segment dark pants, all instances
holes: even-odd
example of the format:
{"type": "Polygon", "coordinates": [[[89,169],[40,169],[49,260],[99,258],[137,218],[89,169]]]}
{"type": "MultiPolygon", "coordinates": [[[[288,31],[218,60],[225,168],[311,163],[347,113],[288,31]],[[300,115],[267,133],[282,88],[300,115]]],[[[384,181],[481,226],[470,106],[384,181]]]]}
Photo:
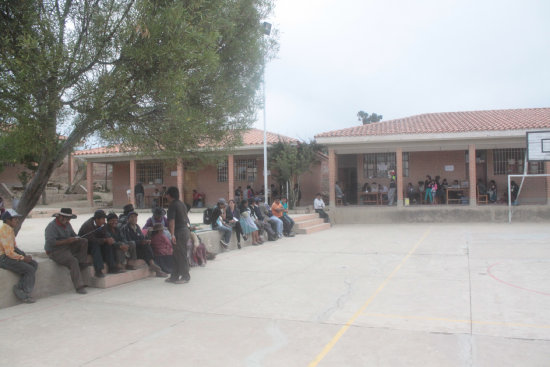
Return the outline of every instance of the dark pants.
{"type": "Polygon", "coordinates": [[[135,242],[131,241],[130,241],[126,243],[120,242],[115,242],[113,245],[115,252],[116,263],[121,265],[124,264],[126,257],[126,252],[122,250],[121,247],[123,245],[128,245],[129,247],[128,251],[127,252],[129,256],[128,260],[135,261],[137,258],[137,254],[135,242]]]}
{"type": "Polygon", "coordinates": [[[187,243],[190,237],[189,229],[185,228],[175,232],[176,243],[173,247],[173,271],[170,278],[175,281],[180,278],[184,280],[190,280],[189,268],[189,264],[187,256],[187,243]]]}
{"type": "Polygon", "coordinates": [[[283,222],[283,231],[285,235],[289,235],[290,234],[292,230],[294,225],[294,221],[288,216],[284,215],[280,218],[283,222]]]}
{"type": "Polygon", "coordinates": [[[242,228],[240,224],[240,222],[235,222],[233,228],[236,234],[238,244],[239,242],[240,244],[241,235],[243,235],[242,228]]]}
{"type": "Polygon", "coordinates": [[[153,252],[151,246],[148,244],[136,244],[136,248],[137,258],[139,259],[143,259],[148,265],[153,259],[153,252]]]}
{"type": "Polygon", "coordinates": [[[82,238],[71,244],[60,246],[55,246],[53,250],[47,253],[50,258],[51,259],[58,264],[69,268],[72,281],[76,290],[84,286],[80,270],[80,264],[86,264],[88,243],[87,239],[82,238]]]}
{"type": "Polygon", "coordinates": [[[323,218],[325,222],[326,223],[330,223],[330,220],[328,214],[322,209],[315,209],[315,211],[319,214],[320,218],[323,218]]]}
{"type": "MultiPolygon", "coordinates": [[[[35,281],[35,273],[37,269],[38,265],[36,261],[32,260],[28,263],[10,258],[3,254],[0,258],[0,267],[13,272],[22,276],[17,284],[17,288],[24,292],[27,297],[30,295],[34,287],[35,281]]],[[[25,256],[24,252],[16,248],[15,249],[15,253],[25,256]]]]}
{"type": "Polygon", "coordinates": [[[104,244],[99,244],[98,241],[92,240],[88,242],[88,253],[92,255],[94,269],[96,273],[102,272],[104,266],[104,262],[107,263],[109,271],[116,269],[115,262],[115,249],[112,245],[104,244]]]}

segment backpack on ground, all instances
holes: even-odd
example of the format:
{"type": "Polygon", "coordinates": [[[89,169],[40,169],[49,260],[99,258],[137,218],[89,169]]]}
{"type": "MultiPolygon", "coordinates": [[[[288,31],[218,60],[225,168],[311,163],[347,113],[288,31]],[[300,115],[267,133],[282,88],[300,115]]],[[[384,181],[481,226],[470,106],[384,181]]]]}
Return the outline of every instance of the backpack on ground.
{"type": "Polygon", "coordinates": [[[208,208],[204,210],[203,215],[203,223],[206,224],[212,224],[213,209],[212,208],[208,208]]]}

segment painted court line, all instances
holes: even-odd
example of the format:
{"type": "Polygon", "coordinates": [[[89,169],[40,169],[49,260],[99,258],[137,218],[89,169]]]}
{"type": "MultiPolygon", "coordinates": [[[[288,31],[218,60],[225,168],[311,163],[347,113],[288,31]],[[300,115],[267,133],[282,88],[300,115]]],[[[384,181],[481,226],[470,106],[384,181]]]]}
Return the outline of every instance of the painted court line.
{"type": "Polygon", "coordinates": [[[366,309],[376,297],[385,287],[393,277],[401,268],[409,258],[416,250],[419,246],[428,236],[431,231],[430,227],[417,242],[392,272],[380,285],[377,289],[358,311],[344,324],[332,339],[323,349],[319,354],[307,367],[314,367],[318,365],[330,351],[338,341],[355,321],[366,309]]]}
{"type": "Polygon", "coordinates": [[[523,328],[546,329],[550,329],[550,325],[546,324],[539,324],[517,323],[512,322],[473,320],[460,319],[456,319],[441,317],[422,316],[416,315],[399,315],[395,314],[373,313],[369,312],[364,314],[364,316],[368,316],[391,319],[413,320],[430,321],[441,321],[455,323],[461,323],[483,325],[501,326],[513,328],[523,328]]]}

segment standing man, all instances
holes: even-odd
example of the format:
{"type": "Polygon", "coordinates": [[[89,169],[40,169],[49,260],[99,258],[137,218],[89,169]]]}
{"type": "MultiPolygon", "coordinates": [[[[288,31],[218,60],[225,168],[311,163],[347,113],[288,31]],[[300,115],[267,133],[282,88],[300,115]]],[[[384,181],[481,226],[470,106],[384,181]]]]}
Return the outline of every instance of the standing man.
{"type": "Polygon", "coordinates": [[[81,270],[88,266],[87,259],[87,253],[88,243],[87,239],[78,237],[69,222],[78,216],[72,214],[72,208],[62,208],[59,213],[54,214],[55,219],[49,223],[45,230],[45,250],[50,259],[62,266],[69,268],[72,281],[77,293],[86,294],[85,286],[82,279],[81,270]]]}
{"type": "Polygon", "coordinates": [[[4,223],[0,229],[0,267],[11,271],[22,276],[17,284],[13,286],[13,290],[17,298],[23,302],[28,303],[33,303],[36,301],[30,296],[35,284],[35,273],[38,266],[37,262],[33,260],[31,256],[26,254],[16,246],[14,228],[19,224],[20,216],[14,209],[9,209],[2,214],[1,218],[4,223]]]}
{"type": "Polygon", "coordinates": [[[144,188],[141,182],[139,182],[135,185],[134,189],[134,193],[136,201],[136,205],[138,209],[142,209],[143,208],[144,192],[144,188]]]}
{"type": "Polygon", "coordinates": [[[184,203],[179,200],[179,192],[178,188],[172,186],[167,189],[166,196],[168,204],[168,226],[171,236],[171,240],[173,248],[173,255],[174,267],[170,277],[165,280],[175,284],[184,284],[190,281],[189,266],[187,255],[187,243],[190,237],[189,226],[189,219],[187,213],[187,209],[184,203]]]}

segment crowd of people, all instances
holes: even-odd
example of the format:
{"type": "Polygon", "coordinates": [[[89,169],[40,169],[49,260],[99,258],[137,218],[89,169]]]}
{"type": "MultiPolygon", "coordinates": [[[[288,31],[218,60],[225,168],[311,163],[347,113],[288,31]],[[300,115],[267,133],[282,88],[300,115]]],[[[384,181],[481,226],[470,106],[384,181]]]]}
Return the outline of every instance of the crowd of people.
{"type": "Polygon", "coordinates": [[[227,201],[223,198],[219,199],[209,219],[212,229],[220,232],[222,236],[220,243],[223,248],[227,249],[231,240],[232,233],[235,232],[237,241],[237,248],[241,249],[241,238],[245,241],[250,237],[254,246],[260,245],[267,241],[274,241],[285,236],[290,237],[294,236],[293,228],[294,226],[294,221],[288,214],[288,204],[286,198],[275,197],[271,206],[262,202],[262,196],[253,196],[243,200],[241,196],[235,195],[235,199],[227,201]]]}
{"type": "MultiPolygon", "coordinates": [[[[81,271],[93,265],[93,276],[97,278],[105,278],[104,268],[110,275],[137,269],[137,259],[142,259],[157,277],[166,278],[166,283],[183,284],[190,281],[189,266],[204,266],[208,258],[212,259],[215,255],[207,252],[206,248],[191,226],[187,213],[187,207],[179,198],[179,190],[175,187],[169,187],[166,191],[168,211],[160,207],[154,208],[143,229],[137,224],[138,214],[131,203],[123,207],[123,213],[119,216],[113,212],[108,214],[101,210],[96,210],[93,215],[83,223],[77,234],[69,221],[77,217],[70,208],[63,208],[53,215],[54,219],[45,228],[45,251],[47,256],[56,263],[69,269],[71,279],[77,293],[86,294],[86,288],[81,271]],[[91,264],[87,259],[89,254],[91,258],[91,264]]],[[[35,302],[31,295],[33,290],[38,263],[16,246],[15,235],[21,216],[13,209],[7,209],[1,216],[3,224],[0,228],[0,267],[20,275],[20,280],[12,289],[18,299],[27,303],[35,302]]]]}

